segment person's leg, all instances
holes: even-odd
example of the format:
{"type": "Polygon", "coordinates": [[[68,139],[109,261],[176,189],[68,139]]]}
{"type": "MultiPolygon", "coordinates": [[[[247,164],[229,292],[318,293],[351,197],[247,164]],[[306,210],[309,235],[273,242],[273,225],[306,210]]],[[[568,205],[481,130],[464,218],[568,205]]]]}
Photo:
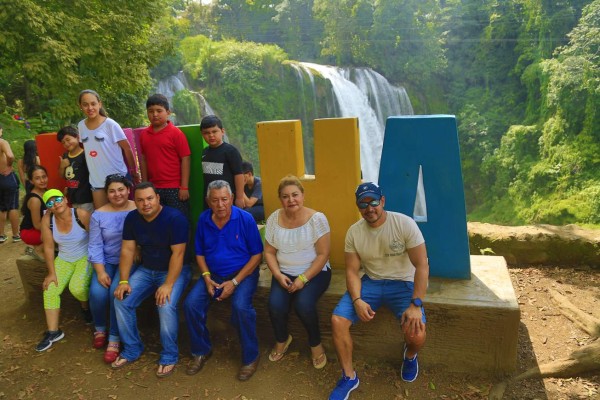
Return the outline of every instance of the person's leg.
{"type": "Polygon", "coordinates": [[[8,213],[8,217],[11,225],[12,231],[13,240],[18,240],[19,236],[19,211],[16,209],[11,209],[8,213]]]}
{"type": "MultiPolygon", "coordinates": [[[[179,325],[178,312],[178,302],[189,282],[191,278],[191,271],[189,265],[184,265],[179,276],[175,282],[172,289],[170,299],[163,306],[158,306],[158,310],[160,325],[160,335],[162,346],[162,350],[160,354],[159,365],[173,365],[177,363],[179,354],[178,347],[178,329],[179,325]]],[[[166,270],[162,276],[156,273],[155,284],[157,287],[163,284],[166,278],[168,272],[166,270]]]]}
{"type": "Polygon", "coordinates": [[[87,255],[86,255],[74,263],[75,270],[69,284],[69,290],[76,299],[80,301],[83,314],[87,324],[93,323],[93,319],[89,310],[89,291],[93,268],[87,260],[87,255]]]}
{"type": "MultiPolygon", "coordinates": [[[[339,312],[338,308],[342,305],[346,309],[347,308],[346,294],[340,301],[340,302],[334,311],[331,321],[332,331],[332,338],[338,359],[342,368],[344,375],[350,377],[354,377],[353,358],[353,343],[350,332],[350,328],[352,325],[352,321],[346,317],[340,315],[336,315],[336,311],[339,312]]],[[[347,299],[351,299],[348,294],[347,299]]]]}
{"type": "MultiPolygon", "coordinates": [[[[384,305],[388,306],[400,321],[405,310],[410,306],[412,297],[414,290],[414,286],[413,282],[403,281],[385,281],[384,305]]],[[[403,324],[402,329],[406,346],[406,358],[412,359],[424,345],[426,337],[426,331],[425,327],[426,321],[425,312],[423,307],[421,307],[423,327],[423,331],[413,332],[409,332],[403,324]]]]}
{"type": "MultiPolygon", "coordinates": [[[[114,343],[118,344],[120,342],[120,338],[118,324],[116,316],[115,307],[115,301],[114,292],[119,284],[120,278],[119,264],[106,264],[114,267],[114,272],[111,278],[111,284],[108,290],[109,300],[109,344],[114,343]]],[[[131,277],[137,269],[137,265],[134,264],[131,268],[129,276],[131,277]]]]}
{"type": "Polygon", "coordinates": [[[202,356],[211,352],[211,344],[209,331],[206,324],[208,311],[211,299],[206,287],[205,280],[201,277],[189,292],[184,303],[184,313],[190,337],[191,347],[191,352],[193,356],[202,356]]]}
{"type": "Polygon", "coordinates": [[[253,296],[256,290],[259,276],[259,269],[257,268],[253,273],[245,278],[236,288],[232,296],[232,322],[238,331],[239,336],[242,349],[242,361],[243,365],[247,365],[257,360],[259,355],[258,340],[256,332],[256,311],[253,306],[253,296]]]}
{"type": "Polygon", "coordinates": [[[7,240],[6,239],[5,230],[5,226],[7,215],[7,211],[4,210],[0,210],[0,243],[2,243],[7,240]]]}
{"type": "Polygon", "coordinates": [[[94,208],[97,209],[108,203],[108,199],[106,193],[103,189],[94,189],[92,192],[94,208]]]}
{"type": "MultiPolygon", "coordinates": [[[[327,269],[326,271],[322,271],[311,279],[310,284],[306,285],[301,291],[297,292],[293,302],[294,308],[297,314],[308,333],[309,341],[309,345],[312,347],[320,346],[321,342],[317,307],[317,303],[319,299],[328,287],[331,279],[331,270],[327,269]]],[[[320,354],[313,354],[314,357],[320,354]]]]}
{"type": "Polygon", "coordinates": [[[139,358],[143,350],[143,345],[137,326],[136,310],[143,300],[153,294],[156,290],[152,278],[152,271],[141,266],[129,278],[129,284],[131,288],[131,292],[127,297],[122,300],[114,299],[115,311],[117,319],[121,340],[124,344],[124,350],[121,354],[121,357],[129,361],[134,361],[139,358]]]}
{"type": "Polygon", "coordinates": [[[57,277],[58,285],[51,283],[43,293],[44,305],[44,310],[50,310],[52,320],[47,320],[48,330],[53,331],[58,330],[58,312],[60,309],[61,301],[60,296],[69,283],[70,280],[75,270],[75,265],[56,257],[54,262],[55,266],[55,272],[57,277]]]}
{"type": "MultiPolygon", "coordinates": [[[[108,314],[110,299],[113,295],[110,291],[110,285],[108,288],[103,286],[98,280],[97,272],[94,269],[92,277],[89,294],[90,308],[93,317],[95,329],[96,332],[107,332],[108,324],[107,316],[108,314]]],[[[106,263],[104,267],[105,272],[112,278],[115,274],[115,270],[119,267],[114,264],[106,263]]]]}
{"type": "Polygon", "coordinates": [[[282,287],[276,279],[272,278],[271,286],[268,303],[269,314],[276,342],[274,349],[276,353],[282,353],[289,335],[287,327],[291,300],[292,296],[287,289],[282,287]]]}

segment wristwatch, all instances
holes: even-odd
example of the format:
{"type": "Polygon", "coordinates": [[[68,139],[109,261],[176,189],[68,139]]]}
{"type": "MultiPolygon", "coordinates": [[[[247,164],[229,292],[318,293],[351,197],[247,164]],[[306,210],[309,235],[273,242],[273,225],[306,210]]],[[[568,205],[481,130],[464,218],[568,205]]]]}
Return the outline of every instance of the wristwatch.
{"type": "Polygon", "coordinates": [[[423,305],[423,303],[421,299],[419,298],[413,298],[412,300],[411,298],[411,303],[418,307],[422,307],[423,305]]]}

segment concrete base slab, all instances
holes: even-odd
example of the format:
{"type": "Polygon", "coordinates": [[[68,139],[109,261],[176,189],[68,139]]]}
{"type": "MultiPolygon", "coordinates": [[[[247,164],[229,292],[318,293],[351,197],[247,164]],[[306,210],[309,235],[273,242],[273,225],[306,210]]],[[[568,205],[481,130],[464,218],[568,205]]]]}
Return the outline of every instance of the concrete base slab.
{"type": "MultiPolygon", "coordinates": [[[[427,321],[427,342],[419,357],[422,364],[445,367],[448,371],[500,375],[514,371],[516,367],[517,348],[520,311],[504,258],[495,256],[471,256],[471,266],[472,272],[470,280],[455,280],[431,278],[425,302],[427,321]]],[[[403,338],[398,320],[385,308],[378,310],[375,319],[368,323],[358,322],[351,330],[354,343],[354,358],[370,362],[384,360],[401,365],[403,338]]],[[[344,270],[334,270],[331,285],[320,301],[319,305],[323,342],[328,350],[329,356],[334,357],[335,353],[331,338],[331,312],[346,290],[344,270]]],[[[267,309],[269,288],[271,280],[270,271],[263,266],[259,288],[255,300],[258,316],[260,337],[273,337],[267,309]]],[[[295,338],[295,345],[304,346],[308,354],[306,333],[295,316],[290,318],[290,331],[295,338]]]]}
{"type": "MultiPolygon", "coordinates": [[[[427,321],[427,341],[418,358],[423,366],[441,366],[449,371],[476,374],[500,375],[514,371],[516,367],[518,332],[520,312],[504,258],[495,256],[471,256],[472,280],[455,280],[431,278],[425,302],[427,321]]],[[[398,320],[385,308],[378,310],[374,320],[368,323],[359,322],[351,328],[354,345],[354,359],[368,362],[387,361],[400,366],[403,346],[403,338],[398,320]]],[[[346,290],[344,270],[334,270],[331,285],[319,302],[319,314],[323,343],[330,358],[335,359],[335,352],[331,338],[331,312],[346,290]]],[[[254,303],[257,313],[258,337],[269,347],[260,349],[263,354],[269,351],[274,339],[268,311],[268,299],[272,276],[264,263],[254,303]]],[[[26,297],[37,307],[42,305],[41,285],[46,273],[45,264],[22,255],[17,261],[26,297]]],[[[209,312],[209,326],[215,346],[223,345],[223,341],[238,345],[238,338],[229,322],[231,302],[214,302],[209,312]]],[[[295,337],[290,351],[300,351],[301,355],[308,358],[310,353],[306,332],[295,315],[291,315],[289,323],[290,333],[295,337]]],[[[153,300],[149,299],[138,311],[139,320],[149,319],[148,324],[158,325],[153,300]]],[[[65,307],[77,306],[77,301],[66,301],[65,307]]],[[[195,278],[199,278],[198,270],[194,266],[195,278]]],[[[185,331],[185,323],[180,328],[185,331]]]]}

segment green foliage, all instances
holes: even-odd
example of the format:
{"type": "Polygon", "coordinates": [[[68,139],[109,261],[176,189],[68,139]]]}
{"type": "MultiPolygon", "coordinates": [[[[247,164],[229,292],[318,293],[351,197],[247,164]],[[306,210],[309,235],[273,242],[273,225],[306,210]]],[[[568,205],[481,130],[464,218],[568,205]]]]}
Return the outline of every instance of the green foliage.
{"type": "Polygon", "coordinates": [[[68,120],[80,117],[76,99],[80,89],[93,88],[101,94],[107,105],[113,107],[113,114],[124,118],[118,122],[126,124],[139,120],[138,116],[132,116],[131,112],[139,113],[139,107],[134,107],[148,91],[151,83],[148,69],[159,61],[171,45],[168,37],[158,32],[158,21],[164,14],[167,1],[133,0],[116,4],[111,8],[104,2],[97,0],[78,2],[20,0],[0,9],[0,88],[9,106],[14,106],[18,100],[23,102],[25,116],[32,116],[41,112],[49,112],[57,119],[68,120]]]}
{"type": "Polygon", "coordinates": [[[173,112],[175,113],[178,126],[179,125],[199,124],[201,118],[200,107],[195,94],[188,90],[180,90],[173,96],[172,103],[173,112]]]}

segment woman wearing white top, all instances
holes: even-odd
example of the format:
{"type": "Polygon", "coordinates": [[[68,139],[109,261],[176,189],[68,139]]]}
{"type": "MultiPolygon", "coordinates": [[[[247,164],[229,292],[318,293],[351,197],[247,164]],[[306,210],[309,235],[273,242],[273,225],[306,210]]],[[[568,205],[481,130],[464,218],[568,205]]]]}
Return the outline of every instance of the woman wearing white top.
{"type": "Polygon", "coordinates": [[[317,301],[328,287],[331,279],[331,272],[328,259],[330,250],[330,229],[325,215],[312,209],[303,206],[304,198],[304,189],[298,177],[289,175],[283,178],[279,185],[278,192],[282,208],[274,212],[267,220],[265,238],[265,260],[273,275],[269,300],[269,312],[275,335],[276,342],[269,356],[269,361],[279,361],[287,351],[292,339],[287,327],[289,313],[292,305],[308,333],[313,365],[317,369],[323,368],[328,363],[321,341],[317,309],[317,301]]]}

